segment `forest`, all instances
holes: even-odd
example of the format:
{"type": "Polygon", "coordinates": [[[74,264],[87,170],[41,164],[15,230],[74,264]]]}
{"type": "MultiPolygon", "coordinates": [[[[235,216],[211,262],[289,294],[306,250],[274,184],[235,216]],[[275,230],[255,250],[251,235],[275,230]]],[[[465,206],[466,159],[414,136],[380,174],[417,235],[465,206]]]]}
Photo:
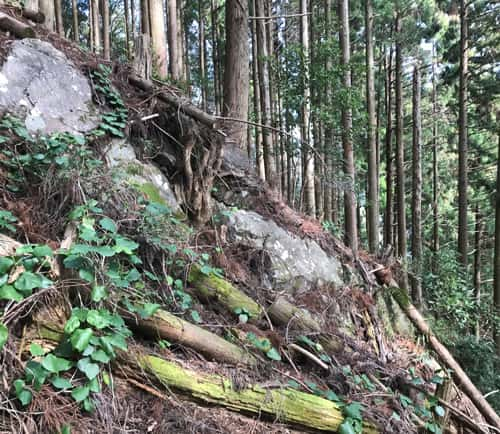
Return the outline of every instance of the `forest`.
{"type": "MultiPolygon", "coordinates": [[[[309,404],[320,412],[315,422],[287,414],[282,421],[310,429],[349,433],[372,432],[500,432],[500,244],[500,3],[490,0],[115,0],[0,0],[0,64],[9,62],[7,51],[15,38],[40,38],[63,52],[89,79],[93,102],[103,121],[86,135],[52,136],[35,142],[8,109],[8,67],[0,75],[0,193],[0,259],[0,351],[22,360],[27,318],[44,331],[29,346],[32,357],[45,357],[40,366],[57,390],[70,379],[61,374],[75,365],[91,382],[70,392],[87,412],[99,405],[88,397],[110,379],[89,366],[126,359],[117,352],[128,348],[130,317],[151,338],[157,328],[159,349],[170,352],[171,342],[179,342],[216,361],[256,366],[253,353],[239,354],[245,344],[264,352],[268,359],[292,363],[294,348],[316,367],[335,362],[332,342],[300,335],[305,351],[288,342],[288,327],[275,333],[272,323],[280,324],[266,298],[262,276],[255,285],[256,264],[269,271],[266,242],[243,246],[245,235],[231,233],[241,210],[253,210],[300,238],[315,240],[327,254],[341,258],[346,286],[367,287],[371,297],[375,286],[398,287],[406,299],[393,295],[423,338],[413,345],[428,346],[443,364],[463,390],[486,422],[473,427],[474,412],[459,416],[458,428],[448,429],[439,404],[426,404],[433,415],[420,411],[407,385],[402,389],[416,404],[398,401],[398,422],[375,413],[361,419],[348,378],[349,400],[340,406],[343,424],[318,428],[323,403],[309,404]],[[141,185],[139,200],[125,189],[105,196],[115,181],[98,168],[107,143],[127,137],[142,164],[156,163],[171,184],[180,209],[159,210],[148,184],[141,185]],[[45,278],[85,282],[92,292],[70,298],[71,315],[61,330],[30,313],[51,284],[45,278]],[[202,308],[204,287],[217,292],[217,303],[229,308],[241,329],[219,343],[221,330],[188,328],[226,320],[219,305],[214,317],[202,308]],[[92,354],[80,360],[56,352],[51,361],[42,339],[55,340],[64,342],[66,334],[76,352],[92,354]],[[174,331],[176,318],[185,318],[188,337],[174,331]],[[345,263],[363,283],[345,280],[345,263]],[[288,347],[272,339],[272,334],[285,333],[288,347]],[[162,290],[148,299],[143,297],[155,284],[162,290]],[[92,272],[78,263],[84,257],[93,264],[92,272]],[[101,309],[91,321],[88,307],[101,309]],[[239,293],[238,284],[258,291],[239,293]],[[458,375],[449,358],[465,373],[458,375]],[[40,265],[26,265],[26,256],[40,265]],[[49,177],[62,181],[47,186],[49,177]],[[27,282],[25,273],[40,280],[27,282]]],[[[194,395],[202,401],[253,414],[251,405],[211,389],[194,395]]],[[[306,306],[315,315],[329,311],[306,303],[299,288],[306,272],[294,277],[292,303],[306,306]]],[[[15,382],[15,395],[24,406],[33,401],[29,375],[15,382]]],[[[371,393],[380,386],[384,394],[393,389],[373,372],[358,373],[371,393]]],[[[195,426],[147,432],[251,432],[243,421],[241,427],[218,431],[195,426]]],[[[163,381],[153,356],[139,355],[134,363],[163,381]]],[[[164,381],[174,389],[191,390],[187,374],[179,371],[164,381]]],[[[39,432],[72,432],[67,424],[48,420],[39,432]]],[[[10,432],[4,419],[16,410],[0,402],[0,432],[10,432]]],[[[330,400],[324,388],[304,379],[306,391],[330,400]]],[[[306,329],[317,334],[324,327],[301,317],[306,329]]],[[[308,289],[323,295],[323,276],[308,289]]],[[[378,363],[387,358],[380,342],[375,343],[378,363]]],[[[376,331],[363,337],[376,342],[378,319],[371,318],[376,331]]],[[[262,426],[254,432],[286,432],[262,426]]],[[[419,377],[408,367],[414,387],[419,377]]],[[[130,168],[127,177],[143,176],[130,168]]],[[[198,383],[214,387],[205,376],[198,383]]],[[[10,386],[0,396],[7,403],[10,386]]]]}

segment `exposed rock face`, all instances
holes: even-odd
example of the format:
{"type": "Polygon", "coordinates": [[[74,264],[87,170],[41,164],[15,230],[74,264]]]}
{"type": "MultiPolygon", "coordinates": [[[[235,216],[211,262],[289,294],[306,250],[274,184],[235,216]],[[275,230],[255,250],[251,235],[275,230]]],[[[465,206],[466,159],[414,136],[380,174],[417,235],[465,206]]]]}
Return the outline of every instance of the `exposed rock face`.
{"type": "Polygon", "coordinates": [[[274,288],[283,288],[291,291],[305,289],[313,284],[332,283],[339,285],[343,284],[341,276],[343,271],[340,262],[335,258],[327,255],[316,242],[306,239],[301,239],[279,227],[274,221],[266,220],[260,215],[251,211],[239,210],[230,214],[228,224],[228,232],[231,240],[252,248],[263,249],[269,254],[271,262],[271,283],[274,288]]]}
{"type": "Polygon", "coordinates": [[[150,200],[162,203],[168,206],[172,211],[177,212],[181,211],[179,204],[173,192],[168,180],[158,167],[151,163],[147,164],[137,159],[134,149],[126,140],[118,140],[114,139],[111,143],[110,147],[106,153],[106,157],[109,167],[120,169],[123,175],[122,178],[128,183],[147,195],[150,200]]]}
{"type": "Polygon", "coordinates": [[[87,79],[66,57],[63,53],[56,49],[49,43],[35,39],[14,40],[11,47],[11,51],[0,71],[0,111],[8,111],[24,117],[26,126],[30,132],[49,133],[63,131],[75,133],[84,133],[97,127],[100,119],[92,102],[91,88],[87,79]]]}

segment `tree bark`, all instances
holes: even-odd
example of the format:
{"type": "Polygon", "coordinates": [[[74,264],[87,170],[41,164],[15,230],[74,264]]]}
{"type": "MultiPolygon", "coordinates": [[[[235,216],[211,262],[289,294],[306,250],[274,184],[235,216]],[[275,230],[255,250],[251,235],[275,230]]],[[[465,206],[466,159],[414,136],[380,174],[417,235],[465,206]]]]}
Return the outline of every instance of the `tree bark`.
{"type": "MultiPolygon", "coordinates": [[[[475,231],[474,262],[474,270],[473,274],[474,292],[475,298],[478,309],[480,304],[481,296],[481,272],[482,240],[482,236],[483,228],[484,224],[482,215],[480,211],[479,204],[476,204],[475,215],[475,231]]],[[[478,319],[475,325],[475,332],[476,340],[478,341],[480,337],[480,324],[478,319]]]]}
{"type": "MultiPolygon", "coordinates": [[[[248,117],[249,77],[248,16],[248,2],[237,0],[227,0],[225,4],[226,12],[226,44],[224,76],[223,116],[236,118],[246,121],[248,117]]],[[[227,139],[235,146],[243,150],[247,149],[247,125],[242,123],[226,121],[225,124],[228,135],[227,139]]]]}
{"type": "Polygon", "coordinates": [[[432,103],[433,125],[432,129],[433,159],[433,169],[432,167],[433,175],[433,252],[435,256],[435,260],[433,260],[433,270],[436,274],[438,265],[437,254],[440,248],[439,229],[439,177],[438,154],[438,132],[437,93],[436,61],[435,53],[436,49],[435,44],[433,44],[432,77],[432,103]]]}
{"type": "Polygon", "coordinates": [[[102,8],[103,30],[103,55],[105,60],[110,60],[111,56],[111,43],[110,20],[110,11],[109,0],[102,0],[102,8]]]}
{"type": "MultiPolygon", "coordinates": [[[[346,180],[346,184],[344,192],[345,235],[346,245],[352,249],[354,256],[357,256],[358,244],[357,217],[355,191],[355,171],[353,145],[351,136],[352,132],[352,113],[349,101],[345,101],[342,108],[342,124],[343,162],[344,173],[346,180]]],[[[351,87],[350,52],[349,9],[349,4],[348,0],[339,0],[339,7],[340,35],[340,46],[342,54],[343,78],[343,85],[346,93],[350,93],[351,87]]]]}
{"type": "Polygon", "coordinates": [[[72,15],[73,35],[73,40],[78,43],[80,35],[79,34],[79,26],[78,13],[78,9],[77,0],[72,0],[72,15]]]}
{"type": "Polygon", "coordinates": [[[125,23],[126,49],[126,53],[127,59],[130,59],[130,31],[129,2],[128,0],[124,0],[124,19],[125,23]]]}
{"type": "Polygon", "coordinates": [[[59,36],[64,37],[64,30],[63,19],[62,4],[62,0],[54,0],[54,4],[56,23],[56,30],[59,35],[59,36]]]}
{"type": "Polygon", "coordinates": [[[36,36],[34,31],[32,27],[4,13],[0,12],[0,30],[7,31],[19,38],[33,38],[36,36]]]}
{"type": "Polygon", "coordinates": [[[413,81],[413,152],[412,201],[412,259],[413,267],[412,288],[412,297],[415,304],[418,308],[422,306],[422,257],[423,253],[422,240],[422,161],[421,151],[422,147],[421,142],[421,82],[419,64],[414,66],[413,81]]]}
{"type": "Polygon", "coordinates": [[[206,52],[205,29],[205,20],[204,13],[203,0],[198,0],[198,15],[199,33],[198,38],[199,54],[198,58],[199,62],[199,69],[202,104],[201,103],[203,111],[208,111],[208,86],[206,74],[207,69],[206,64],[206,52]]]}
{"type": "Polygon", "coordinates": [[[396,182],[397,204],[398,240],[398,253],[402,260],[403,267],[402,274],[402,285],[404,289],[408,289],[408,277],[405,269],[407,248],[406,217],[405,184],[405,179],[404,162],[405,156],[403,128],[404,109],[403,102],[403,72],[402,39],[401,18],[399,10],[396,16],[396,114],[396,182]]]}
{"type": "Polygon", "coordinates": [[[56,20],[54,0],[39,0],[39,4],[40,12],[44,13],[45,19],[43,25],[46,29],[52,32],[56,30],[56,20]]]}
{"type": "MultiPolygon", "coordinates": [[[[162,79],[166,78],[168,74],[167,65],[167,44],[165,32],[163,0],[150,0],[149,5],[151,39],[153,54],[153,64],[160,78],[162,79]]],[[[175,4],[175,0],[169,0],[168,5],[172,2],[175,4]]]]}
{"type": "Polygon", "coordinates": [[[393,159],[392,136],[393,127],[392,123],[392,58],[393,50],[391,45],[387,56],[385,76],[385,101],[386,121],[385,144],[386,174],[386,202],[384,226],[384,244],[387,246],[392,244],[393,236],[393,159]]]}
{"type": "Polygon", "coordinates": [[[36,2],[35,8],[29,7],[30,8],[27,7],[22,10],[22,16],[34,22],[34,23],[43,24],[45,20],[45,17],[43,13],[38,11],[38,2],[36,2]]]}
{"type": "Polygon", "coordinates": [[[217,26],[218,26],[217,13],[215,6],[214,0],[210,0],[211,12],[211,31],[212,61],[214,73],[214,89],[215,111],[216,115],[221,113],[221,98],[219,80],[219,71],[220,67],[219,62],[220,57],[219,54],[219,46],[217,26]]]}
{"type": "Polygon", "coordinates": [[[92,4],[92,19],[93,41],[93,45],[95,53],[100,53],[101,49],[101,44],[99,12],[99,0],[90,0],[92,4]]]}
{"type": "Polygon", "coordinates": [[[144,34],[151,36],[150,22],[149,1],[150,0],[140,0],[141,2],[141,33],[144,34]]]}
{"type": "MultiPolygon", "coordinates": [[[[495,236],[494,259],[493,266],[494,272],[493,295],[493,300],[494,312],[497,318],[500,317],[500,133],[499,131],[498,143],[497,172],[495,218],[495,236]]],[[[494,329],[494,339],[496,347],[496,352],[500,357],[500,326],[497,321],[496,327],[494,329]]],[[[497,111],[497,122],[499,121],[500,113],[497,111]]]]}
{"type": "Polygon", "coordinates": [[[168,31],[169,59],[171,76],[173,80],[180,80],[182,75],[182,64],[180,58],[178,36],[177,4],[177,0],[168,0],[167,4],[168,10],[168,31]]]}
{"type": "Polygon", "coordinates": [[[466,271],[468,263],[468,191],[468,118],[467,112],[468,76],[468,31],[467,4],[466,0],[460,0],[460,60],[459,83],[459,106],[458,127],[459,131],[458,150],[459,163],[458,172],[458,250],[459,261],[466,271]]]}
{"type": "MultiPolygon", "coordinates": [[[[266,35],[265,25],[263,20],[256,20],[257,40],[257,52],[260,92],[262,124],[266,126],[270,126],[271,118],[271,99],[269,85],[269,69],[267,57],[268,57],[268,45],[266,35]]],[[[262,128],[263,142],[263,153],[266,179],[269,184],[274,185],[276,181],[273,148],[272,135],[267,128],[262,128]]],[[[265,16],[264,0],[256,0],[255,6],[257,16],[265,16]]]]}
{"type": "Polygon", "coordinates": [[[370,252],[376,253],[379,246],[379,227],[378,223],[379,219],[378,182],[377,163],[377,145],[376,138],[377,124],[375,112],[375,88],[374,71],[373,48],[373,9],[371,0],[365,0],[365,33],[366,55],[366,91],[368,122],[367,128],[368,154],[368,207],[367,211],[368,229],[368,243],[370,252]]]}

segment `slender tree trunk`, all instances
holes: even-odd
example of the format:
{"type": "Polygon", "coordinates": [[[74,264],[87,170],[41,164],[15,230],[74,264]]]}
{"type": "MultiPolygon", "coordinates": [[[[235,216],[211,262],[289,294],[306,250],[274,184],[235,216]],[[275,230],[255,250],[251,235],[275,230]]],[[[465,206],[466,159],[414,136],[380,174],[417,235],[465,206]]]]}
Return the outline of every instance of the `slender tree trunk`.
{"type": "Polygon", "coordinates": [[[54,0],[39,0],[39,6],[40,12],[44,14],[45,18],[43,25],[46,29],[52,32],[56,30],[56,16],[55,5],[54,0]]]}
{"type": "MultiPolygon", "coordinates": [[[[248,9],[247,2],[241,2],[238,0],[226,0],[226,46],[224,76],[224,99],[223,116],[237,118],[246,121],[248,117],[249,77],[248,65],[249,61],[248,42],[248,9]]],[[[247,149],[247,125],[240,122],[225,122],[228,129],[228,139],[233,142],[235,146],[243,150],[247,149]]]]}
{"type": "MultiPolygon", "coordinates": [[[[252,20],[251,23],[252,49],[252,70],[253,92],[253,104],[255,120],[257,124],[261,124],[261,110],[260,91],[258,71],[258,63],[256,27],[256,20],[252,20]]],[[[254,130],[255,138],[256,170],[258,176],[265,181],[265,171],[262,147],[262,139],[261,128],[256,125],[254,130]]],[[[255,0],[252,0],[251,4],[252,8],[252,15],[255,16],[255,0]]]]}
{"type": "Polygon", "coordinates": [[[423,252],[422,241],[422,160],[421,151],[422,147],[421,142],[421,82],[419,66],[418,64],[414,67],[413,80],[413,165],[412,188],[413,192],[412,197],[412,257],[413,267],[412,290],[412,297],[415,305],[420,308],[423,302],[421,281],[422,277],[422,256],[423,252]]]}
{"type": "Polygon", "coordinates": [[[214,74],[214,88],[215,110],[216,114],[221,114],[220,104],[221,106],[221,99],[219,81],[219,55],[217,31],[218,22],[217,17],[217,12],[215,8],[214,0],[210,0],[211,10],[211,37],[212,59],[214,74]]]}
{"type": "Polygon", "coordinates": [[[149,0],[140,0],[141,2],[141,33],[144,34],[151,36],[150,21],[150,17],[149,19],[150,14],[149,9],[149,0]]]}
{"type": "MultiPolygon", "coordinates": [[[[267,49],[268,48],[265,27],[263,20],[257,20],[257,53],[259,77],[260,93],[262,116],[262,124],[268,126],[271,121],[271,101],[269,85],[269,68],[267,58],[268,54],[267,49]]],[[[272,185],[276,182],[274,170],[275,166],[273,151],[272,135],[267,129],[263,129],[263,151],[266,181],[272,185]]],[[[256,16],[264,16],[265,12],[264,4],[264,0],[256,0],[256,16]]]]}
{"type": "Polygon", "coordinates": [[[106,60],[110,60],[111,54],[111,42],[110,21],[110,17],[109,0],[102,0],[103,14],[102,16],[103,20],[103,42],[104,40],[103,49],[103,55],[106,60]]]}
{"type": "MultiPolygon", "coordinates": [[[[334,132],[332,122],[329,118],[325,122],[324,154],[325,164],[324,206],[324,218],[328,221],[332,221],[332,216],[333,212],[332,207],[332,202],[334,178],[333,161],[333,155],[335,144],[334,132]]],[[[331,36],[332,17],[331,19],[332,0],[326,0],[324,12],[325,20],[325,40],[329,43],[331,36]]],[[[327,78],[325,91],[327,104],[329,104],[332,100],[332,86],[330,80],[327,78]]],[[[333,61],[332,56],[327,56],[325,68],[325,72],[329,78],[333,67],[333,61]]]]}
{"type": "MultiPolygon", "coordinates": [[[[355,190],[355,177],[354,156],[352,138],[352,115],[350,102],[343,104],[342,111],[342,133],[344,174],[346,179],[346,184],[344,192],[345,235],[346,239],[346,243],[352,250],[355,257],[357,255],[358,245],[357,220],[355,190]]],[[[348,0],[339,0],[339,19],[341,27],[340,34],[340,43],[342,55],[342,65],[344,69],[343,76],[343,83],[345,92],[350,94],[351,86],[350,55],[349,7],[348,0]]]]}
{"type": "MultiPolygon", "coordinates": [[[[154,65],[160,78],[166,78],[168,74],[167,63],[167,46],[165,32],[164,9],[162,0],[150,0],[149,4],[151,41],[153,52],[154,65]]],[[[169,0],[169,5],[170,3],[172,0],[169,0]]]]}
{"type": "Polygon", "coordinates": [[[93,14],[94,16],[93,9],[93,1],[89,0],[89,7],[88,20],[89,24],[88,45],[90,52],[94,52],[95,49],[94,44],[94,29],[93,14]]]}
{"type": "Polygon", "coordinates": [[[375,113],[375,93],[374,72],[373,49],[373,10],[371,0],[365,0],[365,26],[366,60],[366,91],[368,122],[368,129],[367,133],[368,137],[368,204],[367,216],[368,224],[368,243],[370,252],[377,252],[379,244],[379,229],[378,225],[379,215],[378,187],[377,164],[376,129],[377,125],[375,113]]]}
{"type": "MultiPolygon", "coordinates": [[[[499,131],[498,142],[497,169],[496,198],[495,215],[495,236],[494,259],[493,266],[494,272],[493,295],[493,300],[494,312],[497,318],[500,317],[500,133],[499,131]]],[[[494,339],[496,347],[496,352],[500,357],[500,327],[497,322],[494,328],[494,339]]],[[[500,112],[497,112],[497,124],[500,120],[500,112]]]]}
{"type": "Polygon", "coordinates": [[[131,53],[132,55],[135,49],[134,45],[133,44],[136,38],[136,34],[135,15],[135,4],[134,0],[130,0],[130,25],[131,45],[131,53]]]}
{"type": "Polygon", "coordinates": [[[91,0],[92,4],[92,12],[93,30],[94,48],[95,52],[99,54],[101,50],[101,42],[99,12],[99,0],[91,0]]]}
{"type": "Polygon", "coordinates": [[[467,114],[468,72],[468,33],[467,4],[466,0],[460,0],[460,62],[459,85],[459,108],[458,125],[459,131],[458,154],[459,159],[458,176],[458,244],[459,260],[465,269],[467,269],[468,260],[467,256],[468,248],[468,224],[467,220],[468,212],[468,175],[467,171],[468,167],[468,118],[467,114]]]}
{"type": "Polygon", "coordinates": [[[177,0],[168,0],[167,4],[168,10],[168,39],[170,71],[171,75],[174,80],[179,80],[182,74],[180,58],[179,45],[177,40],[178,34],[177,7],[177,0]]]}
{"type": "Polygon", "coordinates": [[[203,0],[198,0],[198,13],[199,35],[198,41],[199,47],[199,72],[201,84],[202,110],[207,111],[208,103],[208,85],[206,75],[206,59],[205,36],[205,22],[204,13],[203,0]]]}
{"type": "Polygon", "coordinates": [[[301,42],[302,48],[303,68],[301,72],[303,83],[302,121],[302,129],[303,133],[302,140],[302,149],[304,165],[304,194],[305,212],[311,216],[315,216],[314,169],[314,162],[313,143],[310,132],[311,128],[310,124],[311,98],[309,83],[309,25],[307,0],[300,0],[301,14],[301,42]]]}
{"type": "MultiPolygon", "coordinates": [[[[474,261],[474,271],[473,276],[475,299],[476,303],[479,309],[481,297],[481,272],[482,240],[482,235],[484,227],[483,217],[480,211],[479,204],[476,204],[475,215],[475,238],[474,261]]],[[[475,331],[476,341],[478,341],[480,337],[480,324],[478,319],[475,325],[475,331]]]]}
{"type": "Polygon", "coordinates": [[[129,2],[128,0],[124,0],[124,18],[125,24],[126,44],[126,52],[127,58],[130,58],[130,29],[129,6],[129,2]]]}
{"type": "MultiPolygon", "coordinates": [[[[402,258],[403,268],[405,268],[406,262],[407,247],[406,218],[405,183],[405,177],[404,164],[405,152],[403,138],[403,120],[404,116],[403,95],[403,67],[402,44],[401,40],[402,34],[400,13],[397,11],[396,22],[396,117],[396,179],[398,230],[398,255],[402,258]]],[[[408,288],[407,273],[403,269],[402,278],[402,286],[406,289],[408,288]]]]}
{"type": "Polygon", "coordinates": [[[78,11],[77,0],[72,0],[72,14],[73,34],[73,40],[78,43],[80,35],[79,34],[79,28],[78,11]]]}
{"type": "MultiPolygon", "coordinates": [[[[38,0],[26,0],[24,3],[24,8],[34,12],[39,12],[40,9],[38,0]]],[[[0,5],[6,3],[2,0],[0,0],[0,5]]]]}
{"type": "Polygon", "coordinates": [[[440,248],[439,231],[439,178],[438,155],[438,130],[437,126],[438,124],[437,101],[437,84],[436,73],[435,44],[433,44],[433,48],[432,83],[433,83],[432,90],[432,103],[433,125],[432,129],[433,145],[433,252],[435,256],[433,263],[433,270],[436,274],[438,267],[437,254],[440,248]]]}
{"type": "Polygon", "coordinates": [[[56,30],[59,35],[59,36],[64,37],[63,13],[62,10],[62,0],[54,0],[54,6],[56,18],[56,30]]]}

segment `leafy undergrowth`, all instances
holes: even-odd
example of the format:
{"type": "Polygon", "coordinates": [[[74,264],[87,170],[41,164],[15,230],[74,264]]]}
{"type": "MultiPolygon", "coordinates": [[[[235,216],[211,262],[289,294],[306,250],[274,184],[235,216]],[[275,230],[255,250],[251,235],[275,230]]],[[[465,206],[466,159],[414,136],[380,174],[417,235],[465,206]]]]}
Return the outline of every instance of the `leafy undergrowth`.
{"type": "MultiPolygon", "coordinates": [[[[114,182],[114,175],[102,162],[100,150],[112,137],[124,137],[128,107],[112,84],[113,72],[107,67],[90,68],[96,99],[103,113],[101,126],[84,137],[59,133],[46,137],[32,137],[18,119],[5,114],[0,120],[0,176],[1,180],[0,219],[0,247],[7,246],[0,259],[0,400],[0,431],[33,433],[106,432],[296,432],[279,423],[279,410],[273,424],[234,414],[222,408],[209,409],[191,402],[157,382],[146,373],[129,364],[132,354],[155,354],[196,371],[227,376],[238,391],[256,384],[273,389],[300,390],[336,403],[344,419],[338,430],[344,434],[359,433],[367,420],[385,432],[417,432],[418,428],[438,433],[444,410],[434,395],[437,387],[447,380],[448,373],[434,371],[429,355],[409,340],[383,337],[383,352],[372,331],[378,317],[370,313],[373,300],[358,288],[318,288],[303,306],[324,325],[321,333],[299,330],[291,324],[273,324],[267,316],[255,317],[245,305],[231,310],[197,295],[187,277],[192,266],[206,276],[232,276],[237,262],[241,273],[250,279],[262,270],[250,267],[252,252],[248,252],[248,264],[234,255],[240,248],[219,242],[222,228],[217,224],[197,232],[165,205],[137,190],[114,182]],[[245,349],[257,366],[232,366],[207,361],[207,357],[178,341],[145,334],[135,326],[154,317],[162,309],[245,349]],[[345,317],[352,316],[355,329],[349,334],[339,331],[339,311],[329,310],[336,303],[345,317]]],[[[269,307],[270,292],[258,286],[244,289],[265,308],[269,307]]]]}

